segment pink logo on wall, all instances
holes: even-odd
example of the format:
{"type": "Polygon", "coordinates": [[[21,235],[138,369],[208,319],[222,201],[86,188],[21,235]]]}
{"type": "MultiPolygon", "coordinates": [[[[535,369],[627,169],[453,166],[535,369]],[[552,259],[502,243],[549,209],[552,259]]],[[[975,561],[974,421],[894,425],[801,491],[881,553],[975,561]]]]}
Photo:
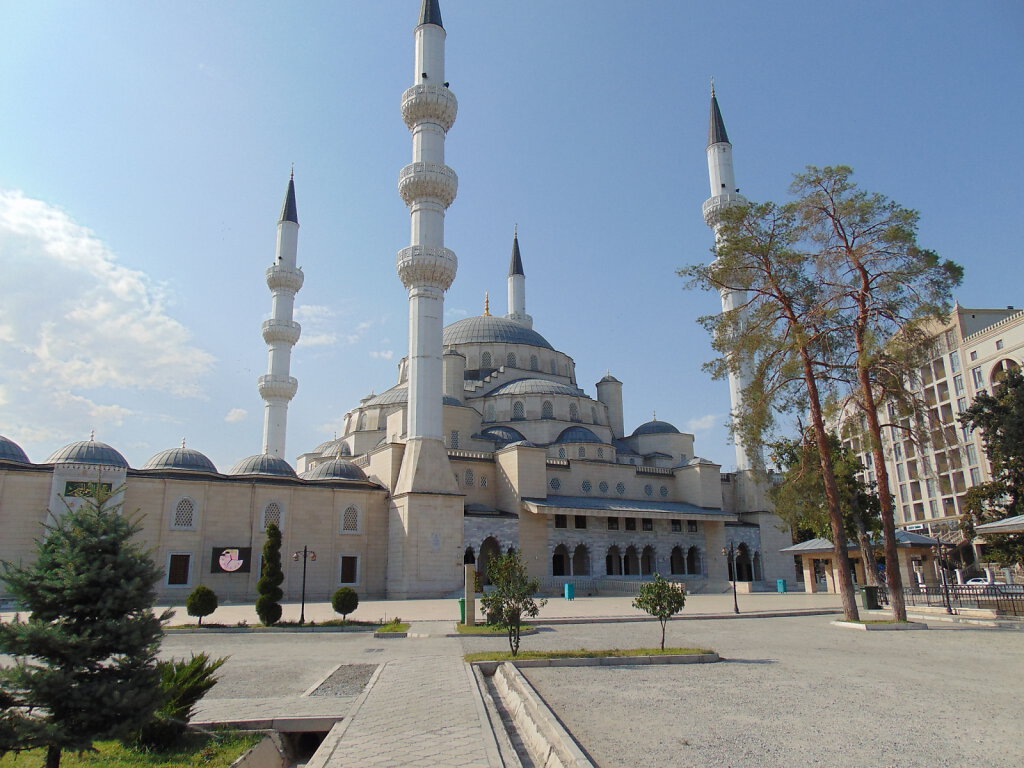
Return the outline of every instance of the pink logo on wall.
{"type": "Polygon", "coordinates": [[[251,547],[216,547],[212,549],[211,566],[211,573],[249,573],[251,566],[251,547]]]}

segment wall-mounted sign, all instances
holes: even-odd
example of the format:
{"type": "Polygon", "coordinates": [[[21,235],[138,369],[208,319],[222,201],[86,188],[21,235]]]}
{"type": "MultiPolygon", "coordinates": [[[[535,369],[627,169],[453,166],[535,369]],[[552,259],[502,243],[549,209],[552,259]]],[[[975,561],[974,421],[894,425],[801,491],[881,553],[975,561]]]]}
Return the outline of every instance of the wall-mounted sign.
{"type": "Polygon", "coordinates": [[[210,573],[249,573],[251,569],[251,555],[252,549],[248,547],[214,547],[212,552],[210,573]]]}

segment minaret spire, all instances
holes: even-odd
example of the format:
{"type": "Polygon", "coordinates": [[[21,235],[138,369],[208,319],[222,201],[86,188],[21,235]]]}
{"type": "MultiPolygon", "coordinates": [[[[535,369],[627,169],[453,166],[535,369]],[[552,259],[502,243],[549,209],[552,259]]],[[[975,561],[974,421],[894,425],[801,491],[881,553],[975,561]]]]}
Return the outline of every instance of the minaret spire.
{"type": "Polygon", "coordinates": [[[290,358],[292,349],[299,339],[301,328],[293,319],[295,294],[301,289],[304,279],[303,273],[297,266],[297,240],[299,228],[294,183],[294,169],[292,169],[278,225],[277,247],[274,263],[266,272],[267,284],[272,293],[272,307],[271,318],[263,323],[262,335],[268,346],[268,373],[258,379],[259,392],[265,403],[264,415],[263,454],[285,458],[287,414],[288,404],[297,392],[298,381],[290,375],[290,358]]]}
{"type": "Polygon", "coordinates": [[[419,25],[432,24],[442,28],[443,26],[439,4],[439,0],[423,0],[421,11],[419,25]]]}
{"type": "Polygon", "coordinates": [[[533,318],[526,313],[525,305],[526,301],[526,293],[525,276],[518,238],[518,228],[516,224],[514,231],[513,244],[507,283],[508,307],[507,318],[515,321],[529,328],[533,327],[533,318]]]}
{"type": "MultiPolygon", "coordinates": [[[[723,211],[732,206],[745,205],[747,201],[739,192],[736,186],[732,158],[732,149],[712,81],[709,133],[709,142],[706,150],[708,163],[711,197],[703,204],[703,213],[706,223],[715,230],[716,242],[721,238],[720,217],[723,211]]],[[[748,370],[737,371],[730,369],[729,380],[733,414],[741,407],[743,393],[752,380],[748,370]]],[[[734,436],[737,466],[737,470],[742,471],[762,466],[763,461],[759,455],[751,455],[739,439],[734,436]]],[[[723,312],[728,312],[746,304],[746,291],[722,289],[721,296],[723,312]]]]}

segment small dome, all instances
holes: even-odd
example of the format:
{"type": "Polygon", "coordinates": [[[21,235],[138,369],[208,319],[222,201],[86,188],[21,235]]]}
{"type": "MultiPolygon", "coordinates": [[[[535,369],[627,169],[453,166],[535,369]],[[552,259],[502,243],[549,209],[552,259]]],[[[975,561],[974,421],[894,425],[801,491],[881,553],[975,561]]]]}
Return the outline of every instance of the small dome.
{"type": "Polygon", "coordinates": [[[322,456],[327,457],[352,456],[351,448],[341,438],[323,443],[315,448],[313,452],[322,456]]]}
{"type": "Polygon", "coordinates": [[[599,383],[623,383],[613,376],[609,372],[601,379],[599,383]]]}
{"type": "Polygon", "coordinates": [[[512,443],[502,447],[530,447],[532,448],[537,447],[535,444],[528,440],[523,439],[512,443]]]}
{"type": "Polygon", "coordinates": [[[531,378],[524,378],[511,381],[504,384],[491,391],[487,396],[504,395],[524,395],[535,394],[566,395],[576,397],[587,396],[579,388],[543,379],[531,378]]]}
{"type": "Polygon", "coordinates": [[[623,455],[629,455],[638,456],[639,454],[629,446],[624,439],[617,439],[612,442],[618,454],[623,455]]]}
{"type": "Polygon", "coordinates": [[[89,464],[111,466],[128,469],[128,464],[124,457],[116,450],[107,444],[92,440],[73,443],[57,451],[48,458],[46,463],[61,464],[89,464]]]}
{"type": "Polygon", "coordinates": [[[27,464],[31,463],[22,448],[18,444],[0,434],[0,461],[10,461],[27,464]]]}
{"type": "Polygon", "coordinates": [[[633,432],[632,436],[660,434],[680,434],[679,430],[673,425],[667,422],[656,420],[652,420],[641,425],[633,432]]]}
{"type": "Polygon", "coordinates": [[[517,430],[511,427],[505,426],[495,426],[483,430],[479,435],[475,436],[479,439],[492,441],[501,446],[511,443],[525,440],[525,437],[517,430]]]}
{"type": "MultiPolygon", "coordinates": [[[[363,407],[370,407],[388,405],[402,405],[407,403],[408,399],[408,391],[406,385],[400,385],[390,389],[366,402],[363,407]]],[[[458,399],[447,396],[442,397],[444,405],[462,406],[463,405],[458,399]]]]}
{"type": "Polygon", "coordinates": [[[537,332],[515,321],[501,317],[485,315],[476,317],[465,318],[446,327],[443,332],[443,344],[447,346],[468,343],[497,343],[524,344],[549,349],[553,349],[549,342],[537,332]]]}
{"type": "Polygon", "coordinates": [[[283,459],[264,454],[249,457],[240,461],[229,471],[228,475],[263,475],[296,478],[296,474],[292,467],[283,459]]]}
{"type": "Polygon", "coordinates": [[[348,480],[358,480],[363,481],[367,479],[363,470],[351,462],[343,459],[333,459],[308,470],[300,475],[301,479],[308,480],[333,480],[337,479],[348,480]]]}
{"type": "Polygon", "coordinates": [[[562,432],[554,442],[556,443],[604,443],[593,431],[585,427],[573,426],[562,431],[562,432]]]}
{"type": "Polygon", "coordinates": [[[181,447],[165,450],[155,455],[144,465],[142,469],[167,469],[197,471],[216,473],[217,469],[210,459],[202,453],[190,448],[181,447]]]}

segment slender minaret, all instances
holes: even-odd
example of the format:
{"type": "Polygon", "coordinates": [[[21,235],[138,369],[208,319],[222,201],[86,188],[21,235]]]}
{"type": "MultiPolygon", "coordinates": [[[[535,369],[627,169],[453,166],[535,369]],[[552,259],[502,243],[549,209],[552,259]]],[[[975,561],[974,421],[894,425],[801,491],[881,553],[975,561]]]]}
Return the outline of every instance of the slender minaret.
{"type": "Polygon", "coordinates": [[[517,322],[529,328],[533,328],[533,318],[525,312],[526,302],[526,291],[525,278],[518,239],[517,226],[514,231],[514,238],[507,284],[508,296],[508,318],[517,322]]]}
{"type": "MultiPolygon", "coordinates": [[[[703,205],[703,213],[706,223],[715,230],[717,240],[720,236],[719,218],[722,211],[731,206],[742,205],[747,202],[736,187],[733,167],[732,150],[712,82],[709,136],[707,154],[711,196],[703,205]]],[[[734,414],[741,404],[743,391],[750,383],[749,372],[745,371],[730,371],[729,382],[732,407],[734,414]]],[[[746,291],[721,290],[723,312],[730,311],[746,303],[746,291]]],[[[734,436],[737,470],[742,471],[754,468],[756,457],[751,457],[742,442],[734,436]]]]}
{"type": "MultiPolygon", "coordinates": [[[[457,193],[457,175],[445,163],[445,138],[456,118],[457,101],[445,82],[445,31],[443,27],[438,0],[423,0],[419,23],[415,30],[415,58],[414,85],[403,94],[402,107],[403,117],[412,134],[412,162],[400,172],[399,191],[410,210],[411,224],[410,246],[398,252],[398,273],[409,294],[409,391],[407,421],[407,450],[402,472],[406,490],[442,490],[422,487],[419,481],[413,482],[414,467],[405,467],[417,454],[408,447],[415,442],[434,441],[443,447],[442,399],[443,384],[442,337],[444,294],[454,280],[457,269],[457,257],[444,244],[444,215],[457,193]]],[[[448,490],[452,482],[451,472],[433,484],[448,490]]]]}
{"type": "Polygon", "coordinates": [[[294,172],[292,172],[278,224],[276,255],[274,263],[266,272],[266,282],[272,293],[272,307],[271,318],[263,323],[262,334],[268,346],[268,373],[258,379],[259,392],[265,403],[263,453],[284,459],[288,404],[297,392],[298,381],[289,375],[291,351],[299,339],[301,328],[293,319],[294,299],[303,284],[304,276],[296,263],[297,253],[298,223],[294,184],[294,172]]]}

